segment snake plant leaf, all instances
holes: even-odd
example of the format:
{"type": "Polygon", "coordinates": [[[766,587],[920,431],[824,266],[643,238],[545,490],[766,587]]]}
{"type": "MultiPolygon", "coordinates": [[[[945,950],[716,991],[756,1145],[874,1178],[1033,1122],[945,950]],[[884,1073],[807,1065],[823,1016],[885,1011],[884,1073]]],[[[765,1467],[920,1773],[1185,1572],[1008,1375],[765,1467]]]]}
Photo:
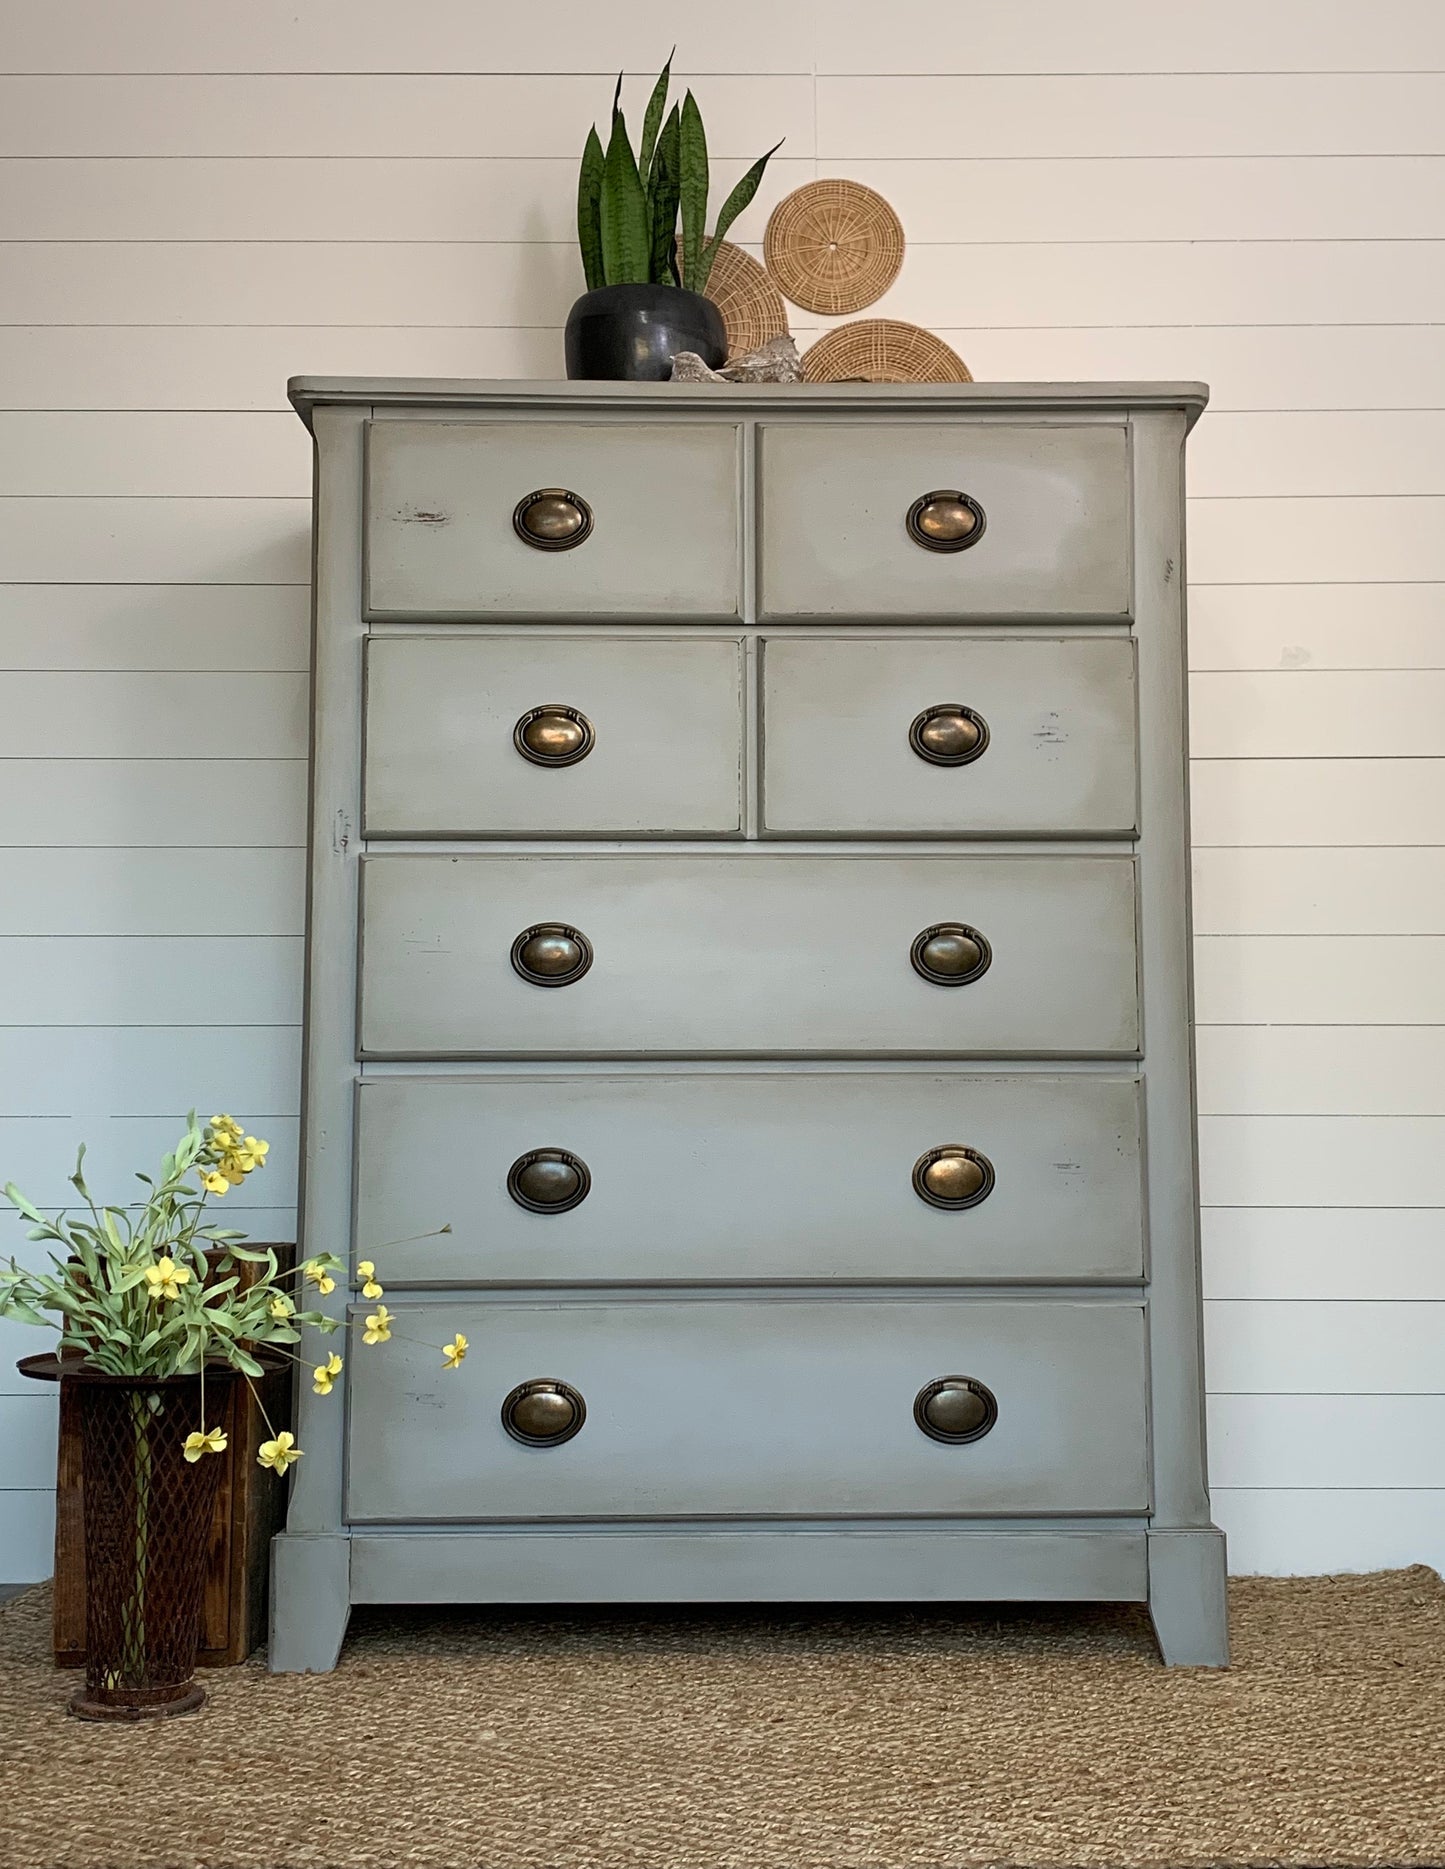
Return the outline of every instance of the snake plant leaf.
{"type": "Polygon", "coordinates": [[[577,231],[587,290],[594,290],[605,284],[600,219],[600,203],[604,164],[604,153],[595,125],[591,129],[585,144],[580,166],[577,205],[577,231]]]}
{"type": "Polygon", "coordinates": [[[651,245],[648,206],[622,112],[615,115],[604,163],[600,199],[600,219],[603,268],[607,285],[648,282],[651,245]]]}
{"type": "Polygon", "coordinates": [[[718,250],[727,231],[755,196],[770,158],[781,145],[781,140],[756,161],[736,185],[725,201],[718,215],[713,235],[704,250],[700,270],[700,282],[691,289],[704,291],[718,250]]]}
{"type": "Polygon", "coordinates": [[[658,139],[648,185],[651,237],[650,282],[660,284],[671,281],[681,284],[677,255],[677,225],[680,194],[680,119],[678,107],[674,104],[658,139]]]}
{"type": "Polygon", "coordinates": [[[644,115],[641,144],[638,161],[640,173],[645,181],[650,181],[652,163],[664,114],[670,82],[670,68],[676,49],[675,45],[656,82],[644,115]]]}
{"type": "Polygon", "coordinates": [[[683,240],[683,283],[688,290],[699,291],[705,235],[709,166],[705,131],[700,111],[689,88],[685,95],[680,116],[680,200],[683,240]]]}

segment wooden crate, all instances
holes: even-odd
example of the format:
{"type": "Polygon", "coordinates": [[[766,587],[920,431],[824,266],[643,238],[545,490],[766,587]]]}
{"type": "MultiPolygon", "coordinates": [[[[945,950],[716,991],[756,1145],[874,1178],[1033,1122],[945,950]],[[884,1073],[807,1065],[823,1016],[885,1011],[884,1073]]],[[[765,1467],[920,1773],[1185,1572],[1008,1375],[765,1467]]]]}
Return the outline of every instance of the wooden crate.
{"type": "MultiPolygon", "coordinates": [[[[283,1523],[288,1487],[282,1478],[256,1464],[258,1447],[271,1433],[246,1381],[235,1382],[222,1419],[228,1438],[218,1491],[208,1560],[198,1666],[239,1664],[265,1639],[270,1539],[283,1523]]],[[[54,1658],[60,1667],[83,1666],[85,1658],[86,1602],[84,1547],[84,1502],[80,1442],[80,1397],[77,1385],[61,1380],[53,1631],[54,1658]]],[[[291,1426],[293,1374],[287,1366],[257,1383],[266,1413],[277,1430],[291,1426]]],[[[272,1244],[283,1269],[290,1264],[293,1247],[272,1244]]]]}

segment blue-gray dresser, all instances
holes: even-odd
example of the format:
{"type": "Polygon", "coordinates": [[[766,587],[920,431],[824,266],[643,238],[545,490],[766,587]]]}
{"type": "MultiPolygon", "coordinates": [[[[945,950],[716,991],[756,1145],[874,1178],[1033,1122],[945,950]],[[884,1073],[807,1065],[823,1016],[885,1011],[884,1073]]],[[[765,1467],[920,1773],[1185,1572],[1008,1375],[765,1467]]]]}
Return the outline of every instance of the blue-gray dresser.
{"type": "MultiPolygon", "coordinates": [[[[290,395],[316,438],[314,707],[301,1233],[303,1250],[375,1259],[398,1334],[371,1348],[352,1335],[337,1395],[299,1391],[301,1460],[273,1565],[273,1668],[331,1668],[353,1603],[1060,1599],[1146,1602],[1166,1662],[1225,1662],[1225,1551],[1207,1500],[1192,1065],[1184,608],[1183,443],[1207,396],[1201,385],[712,386],[296,380],[290,395]],[[453,1372],[435,1348],[461,1330],[471,1351],[453,1372]]],[[[355,1284],[325,1302],[369,1311],[355,1284]]]]}

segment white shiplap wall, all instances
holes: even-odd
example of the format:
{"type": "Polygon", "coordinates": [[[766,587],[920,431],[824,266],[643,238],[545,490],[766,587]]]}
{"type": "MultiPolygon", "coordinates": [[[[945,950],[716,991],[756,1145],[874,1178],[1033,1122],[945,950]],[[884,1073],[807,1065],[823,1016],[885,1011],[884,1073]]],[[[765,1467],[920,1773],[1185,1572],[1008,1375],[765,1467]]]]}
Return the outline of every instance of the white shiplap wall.
{"type": "MultiPolygon", "coordinates": [[[[962,0],[925,35],[878,0],[735,0],[716,30],[681,44],[727,170],[788,138],[738,236],[756,244],[772,203],[814,173],[856,176],[898,205],[912,244],[900,279],[877,309],[943,331],[982,378],[1205,377],[1215,400],[1191,447],[1191,578],[1201,1096],[1213,1481],[1237,1571],[1445,1562],[1445,700],[1445,151],[1445,7],[1427,0],[1220,0],[1206,9],[1156,0],[962,0]]],[[[283,400],[287,374],[558,375],[561,319],[580,284],[569,233],[575,152],[625,62],[635,104],[675,34],[676,8],[642,0],[557,14],[475,0],[249,0],[245,7],[178,0],[49,0],[0,21],[0,634],[0,1171],[56,1202],[79,1135],[112,1186],[160,1152],[188,1104],[241,1110],[276,1143],[251,1231],[286,1238],[295,1176],[305,708],[308,445],[283,400]]],[[[35,1336],[0,1326],[0,1579],[41,1576],[49,1567],[52,1401],[5,1371],[35,1336]]]]}

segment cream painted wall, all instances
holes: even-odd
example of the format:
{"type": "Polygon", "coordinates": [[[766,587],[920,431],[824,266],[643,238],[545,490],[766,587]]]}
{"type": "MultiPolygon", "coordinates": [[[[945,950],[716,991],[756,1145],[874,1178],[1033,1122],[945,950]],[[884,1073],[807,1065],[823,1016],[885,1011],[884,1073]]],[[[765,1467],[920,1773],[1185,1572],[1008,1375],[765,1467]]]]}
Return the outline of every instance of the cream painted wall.
{"type": "MultiPolygon", "coordinates": [[[[719,32],[680,45],[726,170],[788,138],[738,237],[756,244],[775,199],[815,173],[867,180],[898,205],[911,241],[902,275],[878,310],[942,330],[981,378],[1205,377],[1215,399],[1191,446],[1191,578],[1200,1076],[1213,1484],[1236,1570],[1336,1570],[1445,1559],[1445,565],[1445,156],[1445,8],[1418,0],[1216,0],[1208,8],[1149,0],[961,0],[927,46],[877,0],[734,0],[719,32]]],[[[465,0],[406,9],[377,0],[49,0],[0,22],[0,474],[0,1172],[58,1203],[77,1137],[115,1180],[160,1151],[187,1105],[235,1107],[276,1142],[250,1230],[287,1237],[295,1175],[305,727],[308,445],[283,396],[289,372],[559,375],[561,319],[581,282],[568,235],[576,151],[624,61],[635,103],[674,38],[675,8],[638,0],[551,13],[465,0]]],[[[0,1326],[0,1579],[48,1571],[54,1401],[5,1371],[37,1338],[0,1326]]]]}

